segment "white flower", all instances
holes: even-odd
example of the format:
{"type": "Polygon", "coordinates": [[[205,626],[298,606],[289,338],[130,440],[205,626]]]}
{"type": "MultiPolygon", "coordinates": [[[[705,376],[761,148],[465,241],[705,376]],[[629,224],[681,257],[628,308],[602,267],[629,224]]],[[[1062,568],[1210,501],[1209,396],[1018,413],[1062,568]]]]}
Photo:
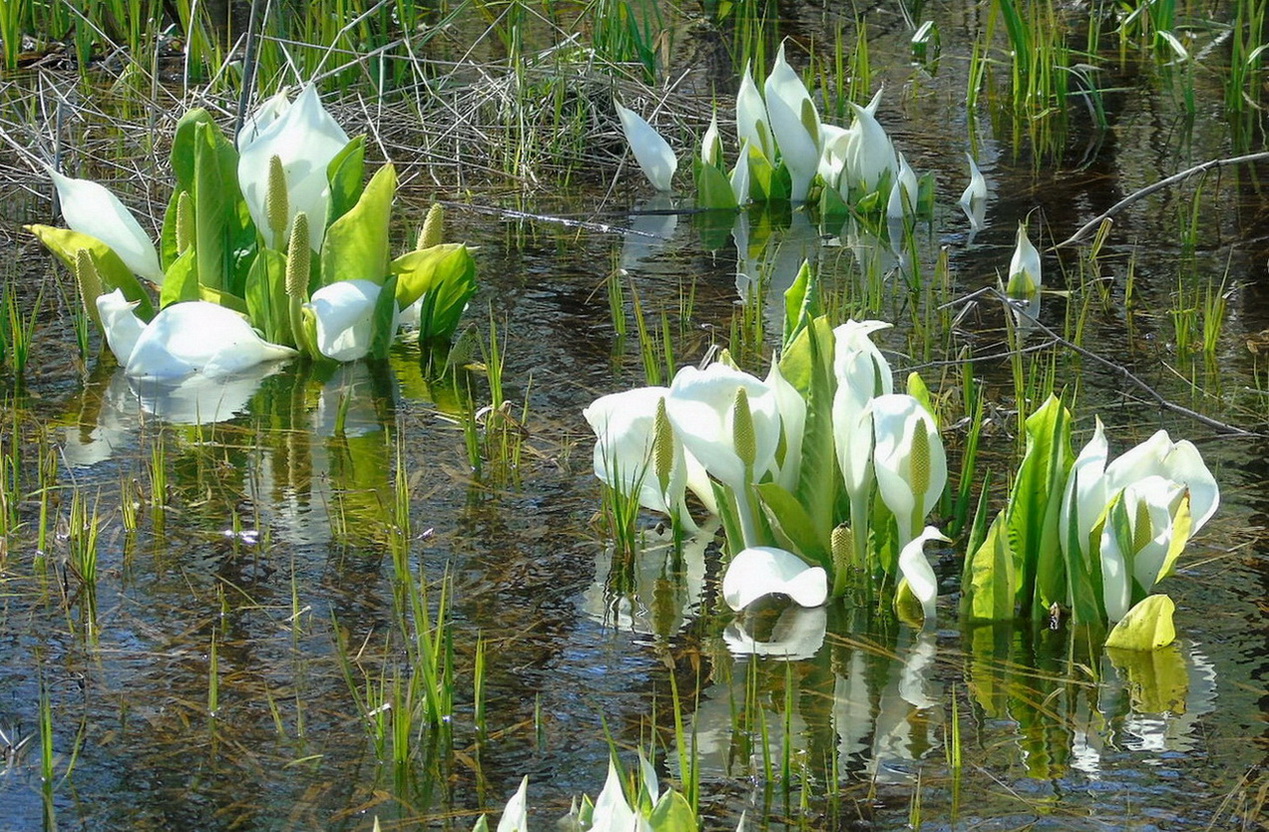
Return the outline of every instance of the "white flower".
{"type": "MultiPolygon", "coordinates": [[[[195,373],[214,378],[236,375],[265,362],[290,358],[296,355],[295,350],[265,341],[241,315],[217,304],[201,301],[189,301],[170,305],[159,312],[139,333],[125,363],[125,373],[129,378],[156,381],[177,381],[195,373]]],[[[121,327],[130,328],[128,324],[118,323],[121,327]]]]}
{"type": "Polygon", "coordinates": [[[785,594],[802,607],[821,606],[827,598],[827,576],[823,568],[809,565],[795,554],[776,547],[757,546],[743,549],[731,560],[721,585],[724,599],[733,610],[741,610],[760,598],[773,594],[785,594]]]}
{"type": "MultiPolygon", "coordinates": [[[[371,348],[374,329],[374,312],[382,287],[369,280],[345,280],[327,285],[314,292],[305,307],[312,310],[316,319],[317,349],[323,356],[340,362],[354,361],[366,356],[371,348]]],[[[391,330],[396,331],[396,320],[391,330]]]]}
{"type": "Polygon", "coordinates": [[[134,273],[160,285],[164,276],[154,244],[133,214],[105,187],[95,182],[67,177],[50,168],[46,168],[58,192],[63,218],[72,230],[95,238],[106,244],[134,273]]]}
{"type": "Polygon", "coordinates": [[[349,138],[322,105],[315,87],[309,84],[279,118],[274,120],[241,150],[238,165],[239,184],[255,225],[262,234],[269,233],[266,203],[271,160],[275,155],[280,159],[286,183],[288,199],[287,235],[296,213],[303,211],[308,215],[310,247],[319,252],[328,220],[330,197],[327,169],[330,163],[348,144],[349,138]]]}
{"type": "Polygon", "coordinates": [[[627,142],[645,176],[658,191],[670,191],[678,162],[674,152],[664,137],[639,115],[616,102],[616,107],[627,142]]]}
{"type": "Polygon", "coordinates": [[[790,172],[792,180],[791,199],[795,202],[805,201],[811,183],[819,168],[821,154],[820,145],[820,125],[818,113],[803,82],[785,59],[785,46],[782,42],[772,69],[764,84],[766,107],[772,131],[782,159],[790,172]]]}

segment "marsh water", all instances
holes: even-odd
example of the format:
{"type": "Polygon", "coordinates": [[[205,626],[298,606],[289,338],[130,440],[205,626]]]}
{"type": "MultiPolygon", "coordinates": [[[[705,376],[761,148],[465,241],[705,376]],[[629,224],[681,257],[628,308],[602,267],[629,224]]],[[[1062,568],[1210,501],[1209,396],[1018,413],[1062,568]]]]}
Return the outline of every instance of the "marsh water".
{"type": "MultiPolygon", "coordinates": [[[[705,828],[765,827],[856,829],[1256,829],[1265,799],[1267,418],[1262,332],[1269,330],[1266,209],[1256,166],[1233,167],[1146,198],[1120,214],[1095,265],[1075,249],[1048,253],[1040,322],[1132,372],[1163,398],[1251,432],[1238,434],[1166,408],[1122,374],[1030,332],[1027,373],[1051,366],[1074,408],[1080,445],[1100,415],[1117,454],[1161,427],[1197,443],[1221,486],[1222,506],[1163,587],[1177,602],[1178,643],[1150,654],[1110,654],[1062,624],[967,625],[956,614],[961,552],[954,544],[936,556],[942,587],[938,627],[919,632],[868,602],[736,616],[718,598],[720,539],[708,524],[675,555],[650,514],[640,556],[616,556],[599,517],[602,501],[581,409],[599,395],[647,383],[635,317],[638,309],[681,366],[725,346],[756,372],[778,340],[783,288],[808,258],[842,308],[897,323],[879,339],[900,377],[919,367],[931,388],[955,398],[967,359],[992,404],[984,451],[999,503],[1019,443],[1016,400],[999,307],[961,300],[1006,269],[1021,217],[1051,245],[1137,187],[1264,139],[1204,114],[1179,114],[1177,84],[1204,80],[1126,77],[1108,98],[1105,130],[1075,117],[1047,154],[984,113],[966,119],[963,66],[910,67],[898,32],[880,118],[915,169],[937,176],[937,208],[906,264],[849,227],[823,225],[811,211],[752,211],[727,228],[691,214],[688,194],[652,202],[631,162],[557,195],[510,199],[495,191],[460,201],[416,182],[397,211],[406,236],[434,197],[448,200],[447,239],[476,244],[481,288],[448,376],[404,339],[385,365],[285,366],[212,389],[139,390],[105,357],[79,361],[69,315],[74,283],[19,227],[50,218],[34,173],[6,187],[5,278],[29,307],[44,286],[25,385],[5,377],[4,455],[24,494],[0,552],[0,828],[269,829],[470,828],[480,811],[497,812],[527,774],[533,824],[548,829],[578,794],[599,792],[612,746],[628,766],[642,747],[668,783],[681,779],[681,753],[695,756],[705,828]],[[395,738],[381,725],[417,655],[401,642],[403,564],[422,585],[454,662],[447,731],[419,722],[395,738]],[[91,594],[68,566],[72,493],[98,517],[98,578],[91,594]],[[1228,298],[1216,348],[1208,352],[1178,344],[1178,329],[1211,293],[1228,298]],[[968,178],[963,156],[972,149],[990,184],[986,229],[973,236],[955,203],[968,178]],[[53,780],[41,778],[41,701],[47,701],[53,780]],[[612,280],[622,287],[620,325],[609,310],[612,280]],[[463,206],[527,208],[542,220],[463,206]]],[[[944,28],[979,25],[943,8],[944,28]]],[[[953,423],[944,432],[954,460],[962,437],[953,423]]]]}

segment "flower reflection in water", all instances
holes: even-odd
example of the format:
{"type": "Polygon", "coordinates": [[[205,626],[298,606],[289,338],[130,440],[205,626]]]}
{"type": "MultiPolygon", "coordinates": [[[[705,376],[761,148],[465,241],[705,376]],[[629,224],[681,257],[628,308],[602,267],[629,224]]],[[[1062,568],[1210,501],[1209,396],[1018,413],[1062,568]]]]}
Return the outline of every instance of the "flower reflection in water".
{"type": "Polygon", "coordinates": [[[669,638],[680,632],[698,611],[705,583],[705,551],[717,534],[720,521],[712,519],[684,541],[677,562],[671,532],[646,532],[642,551],[628,561],[614,563],[612,546],[604,547],[596,556],[595,579],[582,596],[581,607],[585,615],[598,623],[618,631],[669,638]]]}

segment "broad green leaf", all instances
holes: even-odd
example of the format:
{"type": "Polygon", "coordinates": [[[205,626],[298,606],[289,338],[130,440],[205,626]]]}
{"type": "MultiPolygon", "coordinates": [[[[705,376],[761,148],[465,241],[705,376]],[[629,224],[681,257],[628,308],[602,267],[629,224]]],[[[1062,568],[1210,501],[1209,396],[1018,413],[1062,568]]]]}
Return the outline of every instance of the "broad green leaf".
{"type": "MultiPolygon", "coordinates": [[[[1068,528],[1059,530],[1067,539],[1065,550],[1071,556],[1064,561],[1067,584],[1068,601],[1072,616],[1072,622],[1077,625],[1105,622],[1105,613],[1103,603],[1099,548],[1095,546],[1080,546],[1079,535],[1079,518],[1077,512],[1071,512],[1068,528]]],[[[1106,514],[1103,509],[1103,515],[1094,525],[1091,537],[1099,541],[1106,514]]]]}
{"type": "Polygon", "coordinates": [[[447,243],[425,249],[411,251],[393,260],[389,266],[389,272],[398,276],[396,298],[399,306],[404,310],[433,287],[469,270],[474,271],[474,260],[465,244],[447,243]]]}
{"type": "Polygon", "coordinates": [[[768,482],[756,486],[773,531],[782,538],[781,546],[822,567],[831,574],[833,570],[829,542],[821,538],[810,515],[796,497],[776,483],[768,482]]]}
{"type": "Polygon", "coordinates": [[[362,279],[383,285],[388,274],[388,238],[391,209],[396,187],[396,173],[390,162],[379,169],[366,187],[356,204],[327,229],[320,256],[322,285],[329,285],[337,281],[362,279]]]}
{"type": "Polygon", "coordinates": [[[1167,646],[1175,640],[1175,629],[1173,621],[1175,605],[1167,595],[1157,594],[1148,596],[1130,609],[1125,617],[1115,625],[1106,640],[1106,647],[1127,650],[1148,651],[1167,646]]]}
{"type": "Polygon", "coordinates": [[[835,440],[832,416],[832,406],[836,388],[836,378],[832,369],[835,338],[826,318],[819,318],[804,330],[809,336],[810,377],[807,388],[801,392],[806,402],[806,413],[797,491],[797,496],[805,508],[816,534],[824,549],[826,568],[831,573],[831,533],[837,522],[836,505],[840,478],[834,446],[835,440]]]}
{"type": "MultiPolygon", "coordinates": [[[[122,290],[125,299],[139,303],[134,312],[144,321],[149,321],[154,315],[153,305],[149,295],[142,287],[137,278],[112,249],[96,238],[72,230],[43,225],[27,225],[26,229],[32,233],[69,268],[74,271],[78,250],[87,248],[93,256],[101,282],[103,292],[108,293],[116,289],[122,290]]],[[[95,305],[96,298],[84,300],[95,305]]]]}
{"type": "Polygon", "coordinates": [[[424,286],[419,321],[419,343],[424,344],[447,341],[452,338],[469,300],[476,293],[475,262],[468,248],[462,244],[444,244],[408,254],[394,261],[393,272],[400,263],[404,271],[397,276],[397,302],[404,310],[409,304],[401,301],[413,295],[420,286],[424,286]],[[404,292],[401,287],[408,280],[415,284],[404,292]]]}
{"type": "Polygon", "coordinates": [[[357,204],[363,192],[365,144],[365,135],[353,139],[332,159],[327,168],[327,176],[330,189],[330,204],[327,216],[327,227],[357,204]]]}
{"type": "Polygon", "coordinates": [[[372,341],[369,356],[376,359],[386,359],[396,334],[398,309],[395,297],[396,284],[398,280],[397,276],[391,275],[384,284],[375,306],[372,341]]]}
{"type": "Polygon", "coordinates": [[[1066,602],[1066,583],[1058,538],[1058,517],[1067,475],[1074,460],[1070,439],[1070,413],[1060,400],[1051,395],[1042,406],[1027,418],[1025,425],[1027,440],[1026,450],[1010,495],[1008,514],[1009,541],[1019,564],[1018,586],[1021,609],[1035,616],[1043,613],[1053,602],[1066,602]]]}
{"type": "Polygon", "coordinates": [[[938,415],[933,403],[931,392],[921,376],[915,371],[910,373],[907,379],[906,390],[907,394],[917,399],[933,420],[936,427],[938,426],[938,415]]]}
{"type": "Polygon", "coordinates": [[[648,819],[649,825],[654,832],[696,832],[697,826],[695,813],[685,797],[676,791],[670,790],[663,794],[657,803],[648,819]]]}
{"type": "Polygon", "coordinates": [[[804,261],[792,285],[784,292],[784,303],[785,311],[782,347],[786,348],[792,341],[820,312],[817,273],[810,265],[808,261],[804,261]]]}
{"type": "Polygon", "coordinates": [[[164,283],[160,288],[160,308],[164,308],[174,303],[200,299],[199,286],[196,265],[196,256],[192,247],[167,266],[164,283]]]}
{"type": "Polygon", "coordinates": [[[290,324],[290,300],[286,292],[286,256],[272,249],[262,248],[255,259],[247,278],[245,298],[248,311],[248,317],[255,327],[260,329],[267,341],[290,346],[294,341],[290,324]]]}
{"type": "Polygon", "coordinates": [[[195,234],[194,248],[196,252],[198,278],[201,284],[216,289],[228,289],[226,278],[229,271],[228,217],[232,207],[232,194],[237,191],[236,164],[227,172],[222,165],[222,156],[215,139],[225,140],[214,125],[199,124],[194,127],[194,183],[191,192],[194,196],[195,234]]]}
{"type": "Polygon", "coordinates": [[[1016,575],[1015,568],[1015,556],[1011,550],[1006,529],[1005,513],[1001,512],[992,523],[982,544],[970,554],[963,583],[962,612],[972,620],[998,621],[1015,618],[1016,575]]]}
{"type": "Polygon", "coordinates": [[[726,174],[716,167],[704,163],[698,156],[693,163],[694,178],[697,192],[696,207],[700,209],[735,211],[739,207],[730,182],[726,174]]]}
{"type": "Polygon", "coordinates": [[[165,282],[171,265],[181,253],[177,251],[176,238],[176,228],[177,208],[182,189],[178,188],[173,191],[165,210],[158,247],[161,264],[165,272],[165,282]]]}
{"type": "Polygon", "coordinates": [[[832,327],[826,316],[821,316],[814,319],[811,326],[806,327],[794,337],[792,343],[786,345],[780,360],[780,370],[785,379],[804,395],[810,391],[814,366],[817,359],[831,373],[833,351],[831,347],[825,348],[817,347],[813,350],[811,342],[813,332],[817,335],[819,345],[833,345],[832,327]]]}
{"type": "Polygon", "coordinates": [[[196,149],[198,130],[199,126],[217,129],[213,117],[202,107],[186,111],[177,123],[170,153],[171,165],[178,184],[176,191],[185,190],[193,193],[195,186],[196,149]]]}

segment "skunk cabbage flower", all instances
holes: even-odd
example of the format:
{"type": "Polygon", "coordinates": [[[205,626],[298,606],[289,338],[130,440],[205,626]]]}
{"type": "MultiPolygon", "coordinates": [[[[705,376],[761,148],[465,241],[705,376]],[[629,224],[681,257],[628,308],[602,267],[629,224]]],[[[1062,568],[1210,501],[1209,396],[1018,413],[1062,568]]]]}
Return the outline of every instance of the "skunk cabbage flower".
{"type": "Polygon", "coordinates": [[[100,295],[96,299],[96,305],[106,341],[109,348],[121,366],[126,366],[137,341],[147,325],[134,312],[137,302],[127,300],[121,290],[117,289],[112,292],[100,295]]]}
{"type": "Polygon", "coordinates": [[[46,168],[57,190],[64,220],[72,230],[95,238],[109,246],[132,272],[160,285],[164,276],[154,244],[133,214],[105,187],[92,181],[67,177],[50,168],[46,168]]]}
{"type": "Polygon", "coordinates": [[[1107,483],[1104,475],[1108,456],[1108,445],[1101,420],[1097,417],[1094,434],[1078,455],[1069,473],[1059,515],[1059,543],[1068,558],[1075,554],[1067,550],[1072,543],[1068,538],[1073,524],[1076,531],[1075,545],[1079,547],[1079,555],[1087,555],[1097,544],[1091,540],[1091,532],[1108,504],[1107,483]]]}
{"type": "Polygon", "coordinates": [[[807,408],[806,401],[793,385],[785,379],[779,368],[778,357],[773,357],[771,368],[765,380],[775,395],[783,432],[785,451],[777,480],[784,488],[792,493],[796,491],[799,479],[807,408]]]}
{"type": "Polygon", "coordinates": [[[1040,255],[1028,237],[1025,224],[1020,222],[1018,227],[1015,250],[1011,259],[1005,293],[1009,298],[1017,300],[1030,300],[1038,294],[1042,285],[1041,262],[1040,255]]]}
{"type": "Polygon", "coordinates": [[[915,531],[941,495],[947,480],[947,463],[941,439],[932,417],[919,400],[907,394],[890,394],[877,397],[871,404],[875,437],[873,459],[880,497],[897,518],[900,545],[906,545],[915,538],[915,531]]]}
{"type": "Polygon", "coordinates": [[[1153,474],[1125,487],[1120,498],[1121,505],[1113,507],[1103,530],[1100,551],[1104,603],[1109,621],[1120,621],[1132,606],[1135,585],[1145,593],[1171,571],[1172,563],[1188,540],[1192,529],[1188,515],[1188,493],[1185,486],[1153,474]],[[1187,516],[1182,522],[1182,508],[1187,516]]]}
{"type": "Polygon", "coordinates": [[[851,127],[844,171],[848,186],[869,193],[875,191],[887,174],[893,174],[896,157],[896,153],[890,139],[873,114],[880,96],[879,92],[867,108],[861,107],[851,101],[850,105],[856,118],[851,127]]]}
{"type": "Polygon", "coordinates": [[[196,373],[213,378],[235,375],[267,361],[287,359],[297,354],[293,349],[264,341],[241,315],[217,304],[201,301],[176,303],[164,308],[138,332],[136,319],[120,290],[97,299],[109,345],[125,368],[125,374],[130,378],[157,381],[178,381],[196,373]]]}
{"type": "Polygon", "coordinates": [[[919,193],[919,184],[916,174],[908,164],[904,156],[900,151],[897,155],[897,175],[892,185],[887,207],[887,216],[892,219],[899,219],[915,212],[919,193]]]}
{"type": "Polygon", "coordinates": [[[971,178],[958,203],[971,223],[971,231],[976,232],[985,227],[985,219],[987,192],[986,181],[971,155],[967,153],[966,157],[969,163],[971,178]]]}
{"type": "Polygon", "coordinates": [[[809,565],[795,554],[776,547],[758,546],[743,549],[731,561],[722,582],[723,599],[734,610],[739,611],[760,598],[773,594],[785,594],[802,607],[821,606],[827,598],[827,576],[823,568],[809,565]]]}
{"type": "MultiPolygon", "coordinates": [[[[833,365],[837,386],[832,405],[832,418],[837,458],[851,506],[852,527],[863,528],[867,521],[867,501],[872,489],[873,477],[872,457],[874,437],[871,409],[867,406],[875,397],[892,393],[893,379],[890,366],[871,339],[871,333],[892,326],[884,321],[852,321],[834,328],[835,341],[833,365]]],[[[860,551],[865,544],[866,536],[858,535],[855,542],[860,551]]]]}
{"type": "Polygon", "coordinates": [[[621,779],[610,756],[608,775],[604,786],[594,802],[590,832],[651,832],[651,826],[643,816],[634,810],[626,800],[621,779]]]}
{"type": "Polygon", "coordinates": [[[255,225],[264,234],[270,227],[266,203],[271,161],[275,155],[281,161],[288,199],[286,228],[281,238],[286,239],[296,214],[302,210],[309,218],[310,249],[320,251],[327,223],[330,198],[327,170],[330,163],[348,144],[349,138],[335,120],[322,106],[315,87],[309,84],[282,115],[274,120],[243,148],[238,161],[239,184],[255,225]]]}
{"type": "Polygon", "coordinates": [[[808,91],[800,78],[785,59],[785,46],[782,42],[773,67],[764,84],[766,106],[776,143],[792,178],[791,199],[795,202],[805,201],[812,181],[819,169],[821,153],[819,142],[821,133],[818,113],[808,91]]]}
{"type": "Polygon", "coordinates": [[[659,191],[669,191],[678,162],[673,150],[665,139],[640,116],[616,102],[616,107],[625,137],[640,167],[653,186],[659,191]]]}
{"type": "Polygon", "coordinates": [[[276,121],[290,109],[291,103],[286,90],[282,89],[269,98],[259,109],[245,120],[235,140],[237,150],[241,153],[263,133],[272,123],[276,121]]]}
{"type": "MultiPolygon", "coordinates": [[[[736,110],[737,134],[742,146],[747,142],[753,152],[758,152],[769,161],[773,160],[775,152],[769,121],[767,106],[753,79],[748,62],[747,62],[737,95],[736,110]]],[[[747,154],[742,154],[742,159],[747,159],[747,154]]]]}
{"type": "Polygon", "coordinates": [[[1166,430],[1159,430],[1147,440],[1122,454],[1105,468],[1108,496],[1129,484],[1149,476],[1156,475],[1186,487],[1190,494],[1190,509],[1193,520],[1193,532],[1197,532],[1212,517],[1219,505],[1219,488],[1196,447],[1187,440],[1172,442],[1166,430]]]}
{"type": "Polygon", "coordinates": [[[767,384],[753,376],[718,362],[703,370],[688,366],[679,371],[672,382],[667,403],[668,415],[684,445],[711,475],[732,489],[743,489],[772,469],[781,429],[779,410],[775,393],[767,384]],[[745,416],[737,412],[743,389],[749,424],[744,424],[745,416]]]}
{"type": "Polygon", "coordinates": [[[716,110],[711,117],[711,121],[702,139],[701,152],[701,159],[705,164],[717,167],[722,163],[722,143],[719,131],[716,110]]]}
{"type": "Polygon", "coordinates": [[[909,589],[922,605],[925,627],[932,626],[936,617],[937,579],[931,566],[923,551],[924,544],[931,540],[950,541],[934,526],[926,526],[922,532],[903,546],[898,557],[899,569],[909,589]]]}
{"type": "MultiPolygon", "coordinates": [[[[374,312],[382,287],[368,280],[344,280],[329,284],[315,291],[304,308],[312,310],[316,320],[317,349],[325,357],[341,362],[354,361],[366,356],[371,349],[374,327],[374,312]]],[[[396,331],[396,320],[391,330],[396,331]]]]}
{"type": "Polygon", "coordinates": [[[690,486],[712,512],[714,508],[712,489],[703,467],[684,448],[663,409],[671,389],[663,387],[645,387],[602,396],[582,412],[597,437],[593,460],[596,477],[621,493],[638,497],[641,506],[672,516],[678,515],[690,529],[693,525],[684,505],[685,489],[690,486]]]}
{"type": "Polygon", "coordinates": [[[748,139],[743,139],[736,164],[733,168],[729,178],[733,194],[738,205],[745,205],[751,201],[750,170],[750,162],[751,146],[748,139]]]}
{"type": "Polygon", "coordinates": [[[528,776],[525,775],[517,791],[506,803],[503,813],[496,828],[496,832],[528,832],[527,805],[527,796],[528,776]]]}

